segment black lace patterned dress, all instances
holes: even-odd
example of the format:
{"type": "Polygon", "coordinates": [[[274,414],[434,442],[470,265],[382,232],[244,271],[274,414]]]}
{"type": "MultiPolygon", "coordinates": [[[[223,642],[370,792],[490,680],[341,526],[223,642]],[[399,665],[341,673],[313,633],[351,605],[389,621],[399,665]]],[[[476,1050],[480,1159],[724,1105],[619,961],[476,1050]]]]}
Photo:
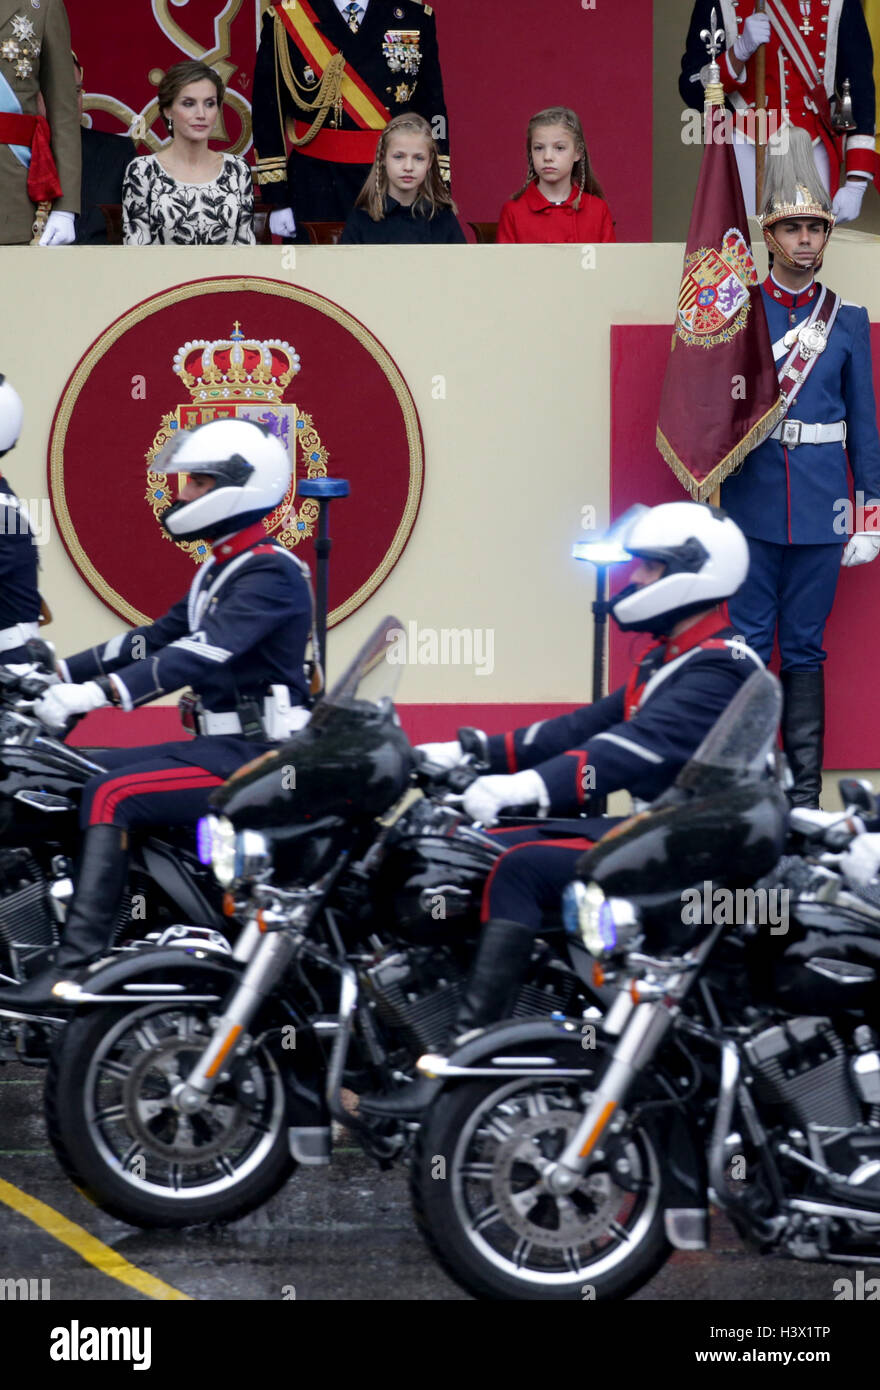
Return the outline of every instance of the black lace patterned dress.
{"type": "Polygon", "coordinates": [[[214,180],[204,183],[181,182],[165,171],[153,155],[135,158],[128,166],[123,187],[123,228],[125,245],[201,245],[254,244],[253,217],[254,200],[251,173],[245,161],[224,152],[222,169],[214,180]]]}

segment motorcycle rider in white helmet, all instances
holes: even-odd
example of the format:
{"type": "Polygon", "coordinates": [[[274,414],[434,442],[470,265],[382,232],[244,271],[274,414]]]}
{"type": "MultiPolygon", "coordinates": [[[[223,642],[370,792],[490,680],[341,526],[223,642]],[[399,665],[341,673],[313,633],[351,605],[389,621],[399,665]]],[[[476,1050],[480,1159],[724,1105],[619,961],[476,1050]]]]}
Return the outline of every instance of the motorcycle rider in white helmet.
{"type": "Polygon", "coordinates": [[[267,535],[262,519],[286,498],[292,467],[283,444],[256,423],[220,419],[180,433],[152,464],[161,473],[187,475],[176,502],[162,514],[162,524],[172,540],[208,539],[213,542],[213,557],[200,567],[186,596],[155,622],[129,631],[59,663],[64,682],[48,688],[34,709],[46,724],[62,733],[72,718],[111,704],[126,712],[189,684],[199,697],[193,709],[198,736],[188,741],[114,750],[101,755],[107,771],[85,785],[80,813],[83,841],[75,893],[53,965],[22,986],[0,991],[0,1003],[6,1007],[51,1005],[54,988],[110,949],[126,881],[129,833],[150,827],[193,824],[207,811],[209,794],[238,768],[307,722],[309,693],[304,654],[314,615],[307,567],[267,535]]]}
{"type": "MultiPolygon", "coordinates": [[[[15,494],[4,476],[0,473],[0,662],[5,666],[21,667],[33,661],[25,643],[38,637],[41,600],[38,588],[38,558],[37,541],[25,506],[15,494]]],[[[9,381],[0,373],[0,460],[15,447],[19,439],[23,423],[23,407],[20,397],[9,381]]]]}
{"type": "MultiPolygon", "coordinates": [[[[591,794],[600,797],[624,788],[643,801],[653,800],[670,785],[745,680],[764,663],[731,628],[723,604],[740,587],[748,571],[748,543],[736,524],[722,512],[705,504],[679,502],[633,508],[610,529],[624,550],[639,561],[631,581],[608,605],[617,625],[624,631],[651,633],[656,640],[634,665],[628,681],[603,699],[570,714],[497,736],[463,729],[461,741],[421,746],[432,763],[452,768],[474,752],[487,771],[464,792],[463,809],[475,819],[491,825],[506,808],[537,805],[541,817],[574,817],[588,808],[591,794]]],[[[509,1016],[546,915],[556,912],[579,857],[617,821],[607,816],[545,821],[541,826],[489,832],[506,847],[486,883],[482,909],[483,928],[453,1031],[453,1037],[509,1016]]],[[[440,1084],[426,1079],[400,1086],[389,1094],[361,1096],[360,1105],[366,1113],[396,1118],[417,1117],[433,1099],[440,1084]]]]}

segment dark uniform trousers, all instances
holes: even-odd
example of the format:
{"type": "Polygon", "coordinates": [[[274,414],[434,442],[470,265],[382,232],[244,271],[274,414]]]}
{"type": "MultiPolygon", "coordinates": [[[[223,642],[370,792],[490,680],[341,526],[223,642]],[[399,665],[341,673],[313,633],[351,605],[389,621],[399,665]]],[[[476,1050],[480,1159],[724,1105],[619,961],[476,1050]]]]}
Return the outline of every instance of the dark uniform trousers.
{"type": "MultiPolygon", "coordinates": [[[[370,0],[358,32],[353,34],[332,0],[300,0],[300,21],[304,17],[320,48],[325,44],[344,55],[346,71],[358,88],[357,107],[346,101],[340,113],[329,112],[313,139],[286,154],[285,129],[300,136],[307,131],[318,113],[301,109],[276,64],[275,12],[284,8],[277,4],[264,16],[254,78],[253,105],[253,135],[257,156],[253,180],[261,187],[264,205],[293,208],[298,225],[297,240],[308,240],[300,225],[304,221],[346,221],[371,167],[379,135],[389,118],[408,110],[425,117],[435,132],[444,177],[449,167],[447,116],[432,7],[413,0],[370,0]]],[[[318,91],[323,71],[306,43],[304,51],[286,29],[281,37],[299,101],[310,103],[318,91]]]]}

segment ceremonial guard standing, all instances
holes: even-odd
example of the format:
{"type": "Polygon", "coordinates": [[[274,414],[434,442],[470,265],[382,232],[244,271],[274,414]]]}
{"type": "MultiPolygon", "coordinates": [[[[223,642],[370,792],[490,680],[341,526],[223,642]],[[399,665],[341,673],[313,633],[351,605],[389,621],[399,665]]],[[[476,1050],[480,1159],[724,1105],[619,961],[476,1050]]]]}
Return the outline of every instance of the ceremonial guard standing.
{"type": "Polygon", "coordinates": [[[793,130],[788,154],[768,154],[761,223],[771,259],[771,272],[762,286],[762,295],[787,415],[768,438],[748,455],[739,473],[729,476],[721,490],[722,507],[738,524],[749,540],[750,568],[744,585],[728,604],[732,623],[764,661],[769,659],[778,636],[784,694],[783,743],[794,777],[793,804],[819,806],[824,728],[824,629],[834,598],[840,565],[857,565],[874,559],[880,547],[880,532],[860,532],[850,524],[848,460],[857,497],[880,498],[880,452],[873,387],[868,315],[865,309],[847,302],[815,280],[834,222],[829,195],[819,180],[807,134],[793,130]]]}
{"type": "Polygon", "coordinates": [[[253,83],[253,132],[257,157],[253,174],[265,202],[275,208],[270,221],[274,233],[292,237],[295,221],[346,221],[372,165],[380,132],[394,115],[411,110],[428,120],[439,146],[442,176],[449,179],[449,148],[446,115],[433,9],[417,0],[286,0],[273,6],[265,16],[253,83]]]}
{"type": "Polygon", "coordinates": [[[702,110],[706,72],[706,48],[700,32],[710,30],[713,10],[725,32],[727,50],[719,65],[726,98],[735,115],[736,149],[747,212],[755,213],[755,137],[763,135],[755,120],[756,52],[764,46],[768,135],[788,123],[809,132],[822,182],[834,193],[833,212],[838,223],[858,218],[865,188],[875,175],[875,102],[872,45],[860,0],[765,0],[765,13],[753,13],[753,0],[696,0],[682,63],[680,91],[686,106],[702,110]]]}
{"type": "Polygon", "coordinates": [[[29,244],[33,238],[35,215],[40,204],[52,204],[41,240],[42,245],[71,244],[75,236],[74,218],[80,207],[81,143],[78,104],[68,21],[63,0],[0,0],[0,244],[29,244]],[[48,119],[38,116],[38,94],[42,93],[48,119]]]}

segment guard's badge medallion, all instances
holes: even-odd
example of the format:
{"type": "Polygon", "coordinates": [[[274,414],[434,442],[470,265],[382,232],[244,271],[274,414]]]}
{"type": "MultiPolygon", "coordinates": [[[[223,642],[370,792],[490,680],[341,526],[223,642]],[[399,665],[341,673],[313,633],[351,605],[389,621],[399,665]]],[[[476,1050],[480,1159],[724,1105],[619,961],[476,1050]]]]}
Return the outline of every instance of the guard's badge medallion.
{"type": "Polygon", "coordinates": [[[748,244],[740,231],[734,227],[725,233],[720,248],[700,248],[686,258],[679,299],[676,332],[686,344],[709,347],[728,341],[745,325],[750,305],[750,289],[758,284],[757,270],[748,244]]]}

